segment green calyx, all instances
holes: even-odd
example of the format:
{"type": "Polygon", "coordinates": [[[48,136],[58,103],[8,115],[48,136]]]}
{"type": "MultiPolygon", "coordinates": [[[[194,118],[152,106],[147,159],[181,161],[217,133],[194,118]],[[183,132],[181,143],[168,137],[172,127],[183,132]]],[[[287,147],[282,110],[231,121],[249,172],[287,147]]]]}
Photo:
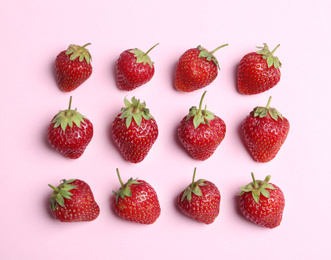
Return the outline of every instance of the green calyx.
{"type": "Polygon", "coordinates": [[[132,195],[131,188],[130,190],[130,185],[137,184],[139,184],[137,177],[136,179],[131,178],[124,184],[122,180],[121,179],[118,168],[116,168],[118,178],[121,185],[120,189],[116,192],[113,191],[114,194],[116,198],[116,202],[117,204],[118,200],[120,196],[122,199],[125,199],[125,197],[131,197],[132,195]]]}
{"type": "Polygon", "coordinates": [[[137,48],[134,49],[129,52],[133,53],[137,60],[136,63],[143,63],[145,65],[147,63],[149,64],[152,69],[154,63],[150,58],[148,55],[148,53],[158,45],[160,44],[158,42],[157,44],[150,48],[146,53],[137,48]]]}
{"type": "Polygon", "coordinates": [[[209,52],[204,48],[200,45],[196,48],[200,51],[199,56],[200,58],[204,58],[208,61],[213,61],[215,65],[216,65],[218,69],[220,69],[218,61],[214,55],[213,54],[218,50],[228,45],[229,44],[225,44],[218,47],[214,50],[210,52],[209,52]]]}
{"type": "Polygon", "coordinates": [[[270,194],[268,190],[266,189],[273,190],[276,188],[274,186],[268,183],[271,177],[270,175],[267,176],[264,181],[259,180],[255,180],[254,174],[252,173],[251,173],[253,181],[254,182],[252,182],[245,186],[240,187],[241,191],[238,195],[240,196],[246,192],[251,192],[254,199],[256,203],[259,203],[261,193],[264,197],[269,198],[270,198],[270,194]]]}
{"type": "Polygon", "coordinates": [[[122,114],[118,117],[122,119],[126,118],[126,127],[129,128],[133,118],[134,120],[139,127],[141,124],[142,118],[146,119],[144,120],[149,120],[153,118],[153,117],[150,113],[148,108],[146,108],[146,104],[145,102],[141,103],[139,99],[138,100],[134,97],[133,96],[131,100],[131,104],[126,98],[124,99],[125,107],[124,106],[121,110],[122,114]]]}
{"type": "Polygon", "coordinates": [[[80,123],[84,123],[84,116],[78,112],[77,111],[77,107],[75,110],[71,110],[71,107],[72,97],[71,95],[69,102],[69,108],[66,110],[60,111],[55,117],[51,123],[54,123],[54,128],[61,126],[62,129],[65,133],[67,126],[72,127],[74,123],[77,127],[81,128],[80,127],[80,123]]]}
{"type": "Polygon", "coordinates": [[[65,54],[68,55],[70,55],[70,60],[74,60],[77,58],[79,58],[80,63],[81,62],[85,59],[88,65],[92,59],[90,52],[85,47],[91,44],[89,43],[88,43],[82,46],[72,44],[70,45],[69,46],[65,54]]]}
{"type": "Polygon", "coordinates": [[[257,53],[262,55],[263,59],[265,59],[267,62],[268,68],[272,67],[270,66],[274,66],[276,69],[282,65],[278,58],[278,57],[273,56],[273,55],[276,50],[280,45],[279,43],[276,47],[275,47],[273,51],[270,52],[268,45],[265,43],[264,42],[264,47],[257,47],[257,48],[262,50],[257,51],[257,53]]]}
{"type": "Polygon", "coordinates": [[[192,106],[189,110],[189,114],[187,115],[186,120],[189,120],[193,115],[193,124],[195,128],[195,129],[201,124],[207,124],[209,127],[209,120],[213,120],[215,118],[214,114],[210,111],[207,110],[207,106],[206,105],[204,110],[202,110],[202,104],[206,91],[205,91],[202,96],[200,101],[199,108],[196,108],[196,106],[192,106]]]}
{"type": "Polygon", "coordinates": [[[271,117],[272,118],[276,121],[280,118],[283,120],[284,120],[281,113],[276,109],[274,108],[269,107],[272,97],[270,96],[268,100],[267,106],[265,107],[255,107],[253,110],[254,117],[258,117],[261,118],[265,117],[269,114],[271,117]]]}
{"type": "Polygon", "coordinates": [[[50,204],[51,208],[53,211],[56,210],[57,206],[60,205],[61,207],[65,207],[64,200],[64,198],[69,199],[71,199],[72,193],[69,191],[76,188],[76,186],[69,184],[75,181],[77,179],[73,179],[67,180],[64,179],[60,181],[62,182],[59,186],[55,187],[49,184],[49,188],[50,187],[54,190],[50,198],[50,204]]]}
{"type": "Polygon", "coordinates": [[[195,181],[196,169],[195,167],[193,176],[192,181],[192,182],[185,190],[181,198],[181,201],[184,201],[185,199],[185,198],[190,202],[192,198],[192,193],[198,196],[203,196],[202,192],[200,188],[200,186],[204,186],[205,184],[204,185],[205,180],[203,179],[201,179],[197,181],[195,181]]]}

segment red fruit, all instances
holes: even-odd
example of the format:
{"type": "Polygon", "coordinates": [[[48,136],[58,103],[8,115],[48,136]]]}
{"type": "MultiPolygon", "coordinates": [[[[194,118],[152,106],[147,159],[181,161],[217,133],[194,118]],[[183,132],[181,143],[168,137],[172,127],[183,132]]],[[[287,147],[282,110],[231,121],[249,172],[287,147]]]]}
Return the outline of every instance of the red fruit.
{"type": "Polygon", "coordinates": [[[202,110],[202,102],[206,93],[205,91],[200,101],[199,110],[194,106],[190,108],[189,113],[187,116],[183,118],[178,128],[178,134],[179,138],[183,145],[189,153],[194,159],[201,160],[205,160],[209,158],[215,151],[225,137],[226,130],[226,126],[223,120],[206,109],[202,110]]]}
{"type": "Polygon", "coordinates": [[[50,209],[53,216],[58,220],[62,222],[70,222],[91,221],[95,220],[99,216],[100,210],[98,204],[95,202],[93,194],[89,185],[85,182],[81,180],[77,179],[71,179],[69,180],[62,180],[62,182],[59,186],[55,187],[49,184],[50,187],[54,190],[50,198],[50,209]]]}
{"type": "Polygon", "coordinates": [[[58,84],[61,90],[68,92],[72,91],[77,88],[83,83],[90,77],[92,73],[91,56],[89,52],[85,47],[91,43],[81,46],[71,44],[66,51],[62,51],[56,58],[55,63],[56,72],[58,84]]]}
{"type": "Polygon", "coordinates": [[[148,54],[157,44],[150,49],[145,53],[138,48],[126,50],[127,51],[122,52],[118,59],[116,66],[117,82],[118,87],[122,90],[129,91],[134,89],[144,84],[145,84],[151,80],[153,76],[155,71],[154,64],[151,60],[148,54]]]}
{"type": "Polygon", "coordinates": [[[177,202],[179,207],[183,213],[189,217],[198,221],[206,224],[210,224],[214,222],[219,213],[220,209],[220,205],[221,197],[220,193],[217,187],[211,182],[201,179],[195,182],[196,167],[195,169],[192,182],[178,197],[177,202]]]}
{"type": "Polygon", "coordinates": [[[117,168],[117,173],[121,186],[117,192],[113,192],[115,195],[113,202],[114,207],[117,214],[122,218],[129,221],[142,224],[153,224],[157,219],[160,215],[161,211],[158,198],[156,193],[152,186],[145,181],[131,178],[124,184],[121,179],[117,168]]]}
{"type": "Polygon", "coordinates": [[[282,218],[285,205],[285,199],[283,193],[279,187],[271,183],[268,183],[271,177],[269,174],[264,181],[259,180],[255,180],[253,172],[252,174],[253,182],[252,182],[245,186],[240,187],[241,191],[239,201],[240,209],[243,215],[249,220],[258,225],[269,228],[274,228],[280,225],[282,218]]]}
{"type": "Polygon", "coordinates": [[[218,74],[219,65],[217,59],[213,55],[216,51],[223,47],[229,45],[227,44],[221,46],[210,52],[200,46],[187,50],[180,58],[176,68],[174,85],[177,90],[185,92],[191,92],[205,87],[210,84],[214,81],[218,74]]]}
{"type": "Polygon", "coordinates": [[[276,156],[286,139],[289,132],[290,126],[289,121],[284,117],[274,108],[270,108],[269,105],[271,101],[271,96],[266,107],[255,107],[251,113],[246,117],[242,124],[242,129],[244,136],[245,142],[254,159],[259,162],[268,162],[272,160],[276,156]]]}
{"type": "Polygon", "coordinates": [[[112,134],[114,139],[125,159],[133,163],[141,162],[146,157],[158,136],[158,127],[156,122],[146,106],[145,102],[142,103],[133,96],[131,104],[125,97],[124,102],[126,107],[122,107],[121,113],[117,115],[112,125],[112,134]]]}
{"type": "Polygon", "coordinates": [[[281,63],[278,58],[273,56],[273,54],[280,45],[277,45],[275,49],[271,53],[266,43],[263,47],[257,47],[262,50],[256,52],[252,52],[246,55],[241,59],[238,70],[238,88],[240,93],[247,95],[257,94],[268,90],[277,85],[280,80],[281,74],[279,67],[281,67],[281,63]]]}
{"type": "Polygon", "coordinates": [[[65,156],[72,159],[76,159],[80,157],[84,152],[87,146],[90,142],[93,136],[93,126],[89,119],[77,112],[77,109],[71,110],[72,97],[70,97],[69,106],[67,110],[60,111],[52,120],[48,129],[48,138],[49,142],[53,148],[61,153],[65,156]]]}

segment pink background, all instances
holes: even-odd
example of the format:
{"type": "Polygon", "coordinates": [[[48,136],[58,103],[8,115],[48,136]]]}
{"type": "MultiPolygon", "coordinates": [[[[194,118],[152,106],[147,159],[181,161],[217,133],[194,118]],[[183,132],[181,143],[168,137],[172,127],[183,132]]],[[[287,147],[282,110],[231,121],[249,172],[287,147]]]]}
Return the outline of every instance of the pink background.
{"type": "Polygon", "coordinates": [[[15,259],[51,260],[60,258],[75,259],[182,259],[205,259],[214,257],[218,259],[253,259],[267,255],[269,259],[325,259],[329,242],[331,212],[329,196],[330,174],[330,107],[328,103],[330,95],[330,40],[331,4],[329,0],[319,1],[195,1],[37,1],[2,1],[0,22],[1,130],[0,140],[1,176],[1,241],[0,259],[8,260],[15,259]],[[125,97],[135,96],[146,102],[159,125],[159,137],[146,159],[137,165],[123,160],[109,135],[110,125],[122,106],[125,97]],[[251,109],[258,105],[265,105],[270,95],[273,97],[271,106],[275,107],[290,121],[291,129],[287,140],[276,158],[267,164],[255,163],[246,150],[239,135],[239,126],[251,109]],[[226,137],[213,156],[205,162],[195,161],[181,148],[176,136],[177,126],[192,105],[197,105],[204,90],[208,90],[205,101],[209,109],[224,120],[227,126],[226,137]],[[252,170],[258,179],[271,175],[271,182],[281,187],[286,197],[286,205],[282,223],[278,228],[271,230],[257,226],[244,219],[238,210],[238,187],[250,182],[252,170]],[[79,178],[89,183],[101,210],[100,217],[93,222],[65,224],[55,220],[48,211],[49,184],[57,185],[62,178],[79,178]],[[111,208],[112,191],[119,188],[116,172],[118,166],[123,180],[133,177],[147,180],[157,191],[162,209],[161,215],[155,224],[148,226],[126,222],[118,217],[111,208]],[[71,94],[74,106],[94,123],[95,134],[84,155],[77,160],[66,159],[49,147],[46,134],[50,120],[60,110],[66,109],[71,94]],[[283,65],[281,81],[276,87],[262,94],[247,96],[239,94],[236,87],[236,70],[239,60],[247,53],[256,50],[255,46],[262,46],[265,41],[272,48],[281,43],[276,53],[283,65]],[[180,55],[188,49],[201,45],[210,50],[226,43],[230,44],[216,53],[221,69],[215,81],[205,89],[190,93],[180,93],[173,88],[174,69],[180,55]],[[215,183],[222,192],[221,214],[211,226],[192,221],[177,210],[175,200],[178,194],[190,183],[194,167],[197,167],[197,178],[205,178],[215,183]],[[60,91],[55,80],[54,63],[56,55],[73,43],[82,45],[91,41],[93,73],[90,79],[74,92],[66,93],[60,91]],[[119,91],[115,83],[114,65],[121,51],[136,47],[146,51],[157,42],[161,43],[150,54],[156,68],[155,76],[148,84],[130,92],[119,91]]]}

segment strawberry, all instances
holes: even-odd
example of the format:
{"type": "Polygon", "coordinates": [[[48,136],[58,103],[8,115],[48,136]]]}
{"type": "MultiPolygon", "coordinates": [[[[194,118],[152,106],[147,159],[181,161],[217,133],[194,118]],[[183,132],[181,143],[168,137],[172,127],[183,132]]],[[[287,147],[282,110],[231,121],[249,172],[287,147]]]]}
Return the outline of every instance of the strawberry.
{"type": "Polygon", "coordinates": [[[278,58],[273,56],[273,55],[276,50],[280,45],[277,45],[275,49],[270,52],[267,44],[264,44],[264,47],[257,47],[262,50],[255,52],[249,53],[242,58],[239,65],[238,70],[238,88],[240,93],[247,95],[249,95],[261,93],[270,89],[277,85],[280,80],[281,74],[280,70],[281,64],[278,58]]]}
{"type": "Polygon", "coordinates": [[[160,216],[161,210],[158,198],[156,193],[152,186],[145,181],[131,178],[124,184],[121,179],[118,168],[116,169],[117,173],[121,186],[117,192],[113,192],[115,196],[113,202],[114,207],[117,214],[122,218],[128,221],[143,224],[153,224],[158,218],[160,216]]]}
{"type": "Polygon", "coordinates": [[[244,135],[244,139],[247,146],[254,159],[259,162],[268,162],[272,160],[276,156],[287,137],[289,132],[290,126],[289,121],[284,117],[274,108],[269,107],[271,100],[270,96],[266,107],[255,107],[251,113],[245,118],[242,124],[242,130],[244,135]]]}
{"type": "Polygon", "coordinates": [[[203,48],[202,48],[200,44],[197,48],[193,48],[188,50],[182,54],[176,67],[174,84],[176,89],[180,91],[187,92],[191,92],[205,87],[210,84],[214,81],[218,74],[218,69],[220,69],[218,62],[216,58],[213,54],[218,50],[223,47],[229,45],[227,44],[221,46],[210,52],[203,48]]]}
{"type": "Polygon", "coordinates": [[[131,104],[126,98],[124,99],[125,107],[122,108],[121,113],[118,114],[112,124],[112,134],[114,139],[125,159],[133,163],[141,162],[146,157],[158,136],[158,127],[156,122],[146,106],[145,102],[142,103],[133,96],[131,104]]]}
{"type": "Polygon", "coordinates": [[[274,228],[280,225],[282,218],[285,205],[285,200],[284,195],[281,189],[277,186],[269,182],[271,177],[269,174],[264,181],[259,180],[255,180],[253,172],[252,174],[253,182],[252,182],[245,186],[240,187],[241,191],[239,194],[239,201],[240,209],[243,215],[249,220],[258,225],[268,228],[274,228]]]}
{"type": "Polygon", "coordinates": [[[73,91],[77,88],[83,83],[90,77],[92,73],[91,56],[89,52],[85,47],[91,44],[89,43],[81,47],[73,44],[69,45],[68,49],[60,53],[56,58],[55,63],[56,73],[58,84],[61,90],[67,92],[73,91]]]}
{"type": "Polygon", "coordinates": [[[120,90],[130,91],[144,84],[145,84],[151,80],[153,76],[155,71],[154,64],[148,55],[148,54],[154,47],[159,44],[156,44],[146,52],[146,53],[137,48],[133,49],[129,49],[121,53],[117,61],[116,68],[117,84],[120,90]]]}
{"type": "Polygon", "coordinates": [[[72,159],[76,159],[80,157],[84,152],[87,146],[90,142],[93,136],[93,126],[89,119],[88,119],[77,111],[77,109],[71,110],[72,97],[70,97],[69,108],[66,110],[61,111],[54,116],[49,126],[48,131],[48,138],[49,142],[53,148],[61,153],[65,156],[72,159]]]}
{"type": "Polygon", "coordinates": [[[180,194],[177,199],[177,202],[180,209],[184,214],[193,219],[206,224],[210,224],[214,222],[216,218],[219,214],[221,197],[220,193],[216,185],[209,181],[201,179],[197,181],[194,181],[196,173],[196,167],[194,171],[192,183],[182,192],[180,194]]]}
{"type": "Polygon", "coordinates": [[[62,180],[62,182],[59,186],[55,187],[49,184],[50,187],[54,190],[49,199],[50,203],[50,209],[53,216],[58,220],[62,222],[70,222],[93,221],[99,216],[100,210],[98,205],[94,199],[94,197],[90,187],[87,183],[81,180],[77,179],[71,179],[69,180],[62,180]]]}
{"type": "Polygon", "coordinates": [[[226,126],[223,120],[206,109],[202,110],[202,102],[205,95],[207,91],[205,91],[202,96],[198,110],[195,106],[190,108],[188,115],[183,118],[178,128],[178,135],[181,142],[185,148],[194,159],[201,160],[205,160],[209,158],[215,151],[225,137],[226,130],[226,126]]]}

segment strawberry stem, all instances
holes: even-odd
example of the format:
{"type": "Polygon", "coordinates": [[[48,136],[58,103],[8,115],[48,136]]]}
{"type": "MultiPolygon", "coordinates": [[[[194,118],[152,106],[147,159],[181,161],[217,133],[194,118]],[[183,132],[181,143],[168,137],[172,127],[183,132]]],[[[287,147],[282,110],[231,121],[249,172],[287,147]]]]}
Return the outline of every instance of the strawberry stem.
{"type": "Polygon", "coordinates": [[[52,188],[56,193],[57,191],[58,193],[59,189],[49,184],[47,185],[52,188]]]}
{"type": "Polygon", "coordinates": [[[196,168],[195,166],[194,171],[193,178],[192,179],[191,188],[193,189],[194,188],[194,184],[196,172],[196,168]]]}
{"type": "Polygon", "coordinates": [[[158,45],[160,44],[158,43],[156,44],[148,50],[145,54],[145,56],[147,56],[149,52],[153,49],[158,45]]]}
{"type": "Polygon", "coordinates": [[[92,44],[90,43],[88,43],[84,45],[80,48],[83,49],[87,46],[92,44]]]}
{"type": "Polygon", "coordinates": [[[279,43],[273,50],[271,53],[272,56],[273,54],[276,50],[277,50],[280,45],[279,43]]]}
{"type": "Polygon", "coordinates": [[[200,101],[198,115],[202,115],[202,103],[205,95],[207,91],[205,91],[202,96],[200,101]]]}
{"type": "Polygon", "coordinates": [[[223,44],[225,45],[222,45],[218,47],[209,53],[211,53],[212,54],[219,50],[220,49],[226,46],[228,46],[228,44],[223,44]]]}
{"type": "Polygon", "coordinates": [[[72,116],[71,111],[72,97],[73,96],[70,96],[68,109],[65,113],[66,118],[67,117],[71,117],[72,116]]]}
{"type": "Polygon", "coordinates": [[[269,108],[272,97],[270,96],[268,100],[268,102],[266,106],[266,108],[269,108]]]}
{"type": "Polygon", "coordinates": [[[254,189],[257,189],[258,187],[258,185],[255,179],[255,177],[252,171],[251,175],[253,180],[253,185],[254,189]]]}
{"type": "Polygon", "coordinates": [[[69,103],[68,111],[69,110],[70,112],[71,108],[72,100],[72,96],[70,96],[69,103]]]}
{"type": "Polygon", "coordinates": [[[122,188],[124,185],[124,184],[121,179],[118,168],[116,168],[118,178],[121,185],[122,188]]]}

